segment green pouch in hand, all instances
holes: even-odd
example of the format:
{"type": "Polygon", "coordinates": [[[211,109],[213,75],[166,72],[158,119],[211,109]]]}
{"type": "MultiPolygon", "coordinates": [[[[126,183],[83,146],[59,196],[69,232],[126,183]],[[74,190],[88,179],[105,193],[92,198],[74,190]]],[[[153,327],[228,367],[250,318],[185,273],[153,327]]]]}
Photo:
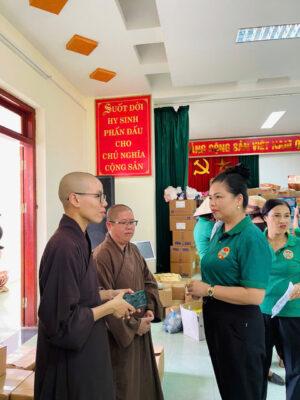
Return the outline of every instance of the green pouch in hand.
{"type": "Polygon", "coordinates": [[[130,304],[136,309],[146,307],[147,303],[146,295],[145,290],[139,290],[141,291],[137,291],[132,294],[126,294],[123,296],[124,300],[125,300],[130,304]]]}

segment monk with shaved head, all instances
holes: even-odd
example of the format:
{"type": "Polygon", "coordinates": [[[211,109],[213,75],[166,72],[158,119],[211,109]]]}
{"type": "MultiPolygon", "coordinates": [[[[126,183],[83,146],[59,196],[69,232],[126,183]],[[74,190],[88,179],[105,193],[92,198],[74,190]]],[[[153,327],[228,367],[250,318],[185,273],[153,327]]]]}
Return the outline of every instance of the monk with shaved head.
{"type": "Polygon", "coordinates": [[[111,355],[114,381],[116,389],[116,400],[163,400],[163,395],[154,353],[151,334],[151,322],[159,322],[162,318],[162,307],[159,297],[157,284],[144,259],[135,244],[130,242],[134,234],[138,222],[135,218],[131,208],[123,204],[117,204],[110,207],[107,212],[107,220],[106,224],[108,232],[104,241],[93,252],[100,286],[106,289],[118,289],[124,287],[131,287],[135,292],[144,291],[147,301],[146,306],[132,315],[129,319],[123,320],[117,319],[113,316],[106,317],[111,355]]]}
{"type": "Polygon", "coordinates": [[[90,222],[100,223],[105,216],[107,203],[101,182],[90,173],[75,172],[64,175],[59,185],[59,197],[65,212],[56,231],[50,239],[44,251],[41,261],[39,273],[40,296],[38,336],[34,396],[34,400],[114,400],[115,398],[107,334],[104,317],[110,314],[117,318],[128,318],[136,310],[123,299],[124,293],[133,293],[130,289],[99,291],[98,281],[91,250],[91,244],[86,229],[90,222]]]}

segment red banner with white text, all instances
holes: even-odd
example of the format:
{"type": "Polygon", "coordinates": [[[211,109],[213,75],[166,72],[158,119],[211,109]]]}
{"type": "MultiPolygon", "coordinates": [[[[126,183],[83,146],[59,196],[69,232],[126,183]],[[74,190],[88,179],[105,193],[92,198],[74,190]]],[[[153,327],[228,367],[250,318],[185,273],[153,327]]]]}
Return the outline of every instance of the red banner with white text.
{"type": "Polygon", "coordinates": [[[150,96],[138,96],[132,97],[96,100],[96,130],[97,152],[97,175],[130,176],[146,176],[151,175],[151,100],[150,96]]]}

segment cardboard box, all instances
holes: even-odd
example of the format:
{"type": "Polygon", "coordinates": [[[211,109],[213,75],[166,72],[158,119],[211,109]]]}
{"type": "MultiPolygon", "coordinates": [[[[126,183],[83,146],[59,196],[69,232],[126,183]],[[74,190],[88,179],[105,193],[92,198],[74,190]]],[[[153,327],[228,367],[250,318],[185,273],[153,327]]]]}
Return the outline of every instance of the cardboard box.
{"type": "Polygon", "coordinates": [[[194,261],[192,262],[185,263],[175,262],[171,262],[171,272],[177,273],[181,275],[182,277],[186,277],[191,278],[195,273],[195,263],[194,261]]]}
{"type": "Polygon", "coordinates": [[[170,216],[170,230],[173,231],[180,230],[189,231],[193,231],[196,221],[192,216],[170,216]]]}
{"type": "Polygon", "coordinates": [[[288,189],[290,190],[282,191],[278,191],[278,196],[276,197],[289,197],[296,198],[299,194],[299,192],[294,190],[288,189]]]}
{"type": "Polygon", "coordinates": [[[163,346],[154,346],[154,352],[156,360],[160,381],[162,381],[164,373],[164,350],[163,346]]]}
{"type": "MultiPolygon", "coordinates": [[[[170,246],[170,259],[173,264],[173,262],[182,263],[187,263],[194,262],[196,257],[196,251],[195,247],[191,246],[170,246]]],[[[173,272],[175,271],[170,271],[173,272]]]]}
{"type": "Polygon", "coordinates": [[[28,377],[33,374],[32,371],[16,369],[7,369],[5,374],[0,377],[0,400],[6,400],[11,399],[10,394],[28,377]]]}
{"type": "Polygon", "coordinates": [[[192,216],[194,213],[197,207],[196,200],[171,200],[169,203],[169,207],[170,215],[188,215],[192,216]]]}
{"type": "Polygon", "coordinates": [[[7,351],[7,347],[1,345],[0,348],[0,376],[4,375],[6,370],[6,363],[7,351]]]}
{"type": "Polygon", "coordinates": [[[204,325],[203,323],[202,304],[201,300],[196,302],[186,303],[180,306],[182,320],[183,326],[183,333],[188,336],[193,338],[198,341],[205,340],[204,325]]]}
{"type": "Polygon", "coordinates": [[[10,398],[10,400],[34,400],[34,373],[32,373],[29,377],[24,380],[16,389],[12,391],[10,398]]]}
{"type": "Polygon", "coordinates": [[[35,370],[36,349],[35,347],[23,346],[21,346],[16,350],[8,355],[7,358],[6,365],[7,363],[7,368],[15,368],[29,370],[35,370]]]}
{"type": "MultiPolygon", "coordinates": [[[[184,278],[180,277],[180,280],[175,280],[165,281],[162,283],[164,288],[172,287],[178,285],[187,285],[190,281],[190,279],[188,278],[184,278]]],[[[174,274],[174,276],[181,276],[178,274],[174,274]]]]}
{"type": "Polygon", "coordinates": [[[178,246],[195,246],[194,238],[193,235],[193,231],[173,231],[172,234],[173,241],[173,245],[178,246]]]}
{"type": "Polygon", "coordinates": [[[294,190],[286,188],[287,189],[273,190],[275,189],[264,190],[261,188],[252,188],[247,191],[249,196],[252,195],[259,195],[266,199],[266,200],[275,198],[298,197],[300,193],[299,191],[294,190]]]}
{"type": "Polygon", "coordinates": [[[276,198],[278,194],[278,191],[273,189],[268,189],[268,190],[260,188],[251,188],[247,190],[248,196],[259,195],[266,199],[266,200],[274,198],[276,198]]]}
{"type": "Polygon", "coordinates": [[[174,274],[169,272],[167,273],[161,273],[153,274],[157,282],[159,282],[163,284],[164,285],[170,282],[175,282],[175,281],[179,282],[183,279],[178,274],[174,274]]]}
{"type": "Polygon", "coordinates": [[[170,286],[169,288],[161,289],[157,292],[159,292],[159,297],[163,307],[169,307],[172,303],[172,290],[170,286]]]}
{"type": "Polygon", "coordinates": [[[182,282],[184,283],[177,283],[172,286],[172,300],[184,300],[185,298],[186,288],[185,290],[186,283],[182,282]]]}

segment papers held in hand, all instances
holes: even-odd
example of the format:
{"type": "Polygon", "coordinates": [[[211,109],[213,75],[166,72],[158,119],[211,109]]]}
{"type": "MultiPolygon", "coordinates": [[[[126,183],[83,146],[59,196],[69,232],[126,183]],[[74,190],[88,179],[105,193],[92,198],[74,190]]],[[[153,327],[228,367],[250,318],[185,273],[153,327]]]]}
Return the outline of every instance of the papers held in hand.
{"type": "Polygon", "coordinates": [[[290,299],[290,295],[292,292],[294,288],[294,286],[292,282],[290,282],[288,288],[284,294],[275,304],[272,309],[272,314],[271,318],[275,317],[282,309],[290,299]]]}

